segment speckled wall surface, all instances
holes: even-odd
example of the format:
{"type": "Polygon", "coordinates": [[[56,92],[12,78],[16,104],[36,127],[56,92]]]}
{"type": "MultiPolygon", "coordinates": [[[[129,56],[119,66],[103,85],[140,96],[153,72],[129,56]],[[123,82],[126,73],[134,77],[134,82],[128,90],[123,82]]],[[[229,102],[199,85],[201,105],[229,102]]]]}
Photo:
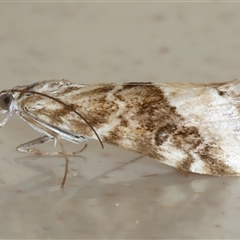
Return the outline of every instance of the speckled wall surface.
{"type": "MultiPolygon", "coordinates": [[[[78,157],[71,158],[70,172],[65,189],[59,188],[64,168],[64,160],[60,157],[41,157],[25,155],[17,152],[15,146],[41,136],[15,116],[0,132],[0,238],[39,238],[43,239],[66,238],[138,239],[149,238],[239,238],[240,192],[239,188],[240,178],[218,178],[191,174],[187,177],[176,170],[159,163],[154,160],[113,146],[105,145],[105,150],[101,149],[98,142],[89,142],[88,148],[78,157]]],[[[57,79],[66,78],[77,83],[145,81],[164,82],[204,82],[229,81],[240,77],[240,3],[221,3],[216,1],[211,3],[170,3],[108,2],[56,3],[50,2],[0,3],[0,74],[1,89],[28,84],[45,79],[57,79]]],[[[66,148],[70,150],[82,147],[66,143],[66,148]]],[[[52,143],[40,148],[51,151],[54,147],[52,143]]]]}

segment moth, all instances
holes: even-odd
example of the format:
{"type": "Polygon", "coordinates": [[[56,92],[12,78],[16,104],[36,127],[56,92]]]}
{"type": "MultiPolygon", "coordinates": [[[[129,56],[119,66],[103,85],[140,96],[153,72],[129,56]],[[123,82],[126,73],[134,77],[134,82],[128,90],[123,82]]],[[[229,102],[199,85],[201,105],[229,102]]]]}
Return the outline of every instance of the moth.
{"type": "Polygon", "coordinates": [[[36,139],[18,146],[17,151],[33,154],[46,155],[61,155],[65,158],[66,164],[65,171],[61,186],[65,185],[68,169],[68,156],[78,153],[69,153],[65,150],[62,139],[78,144],[85,142],[91,139],[98,140],[103,148],[103,143],[109,143],[154,158],[158,161],[174,167],[183,171],[216,176],[236,176],[240,174],[240,81],[236,80],[220,83],[162,83],[140,82],[93,84],[77,84],[64,80],[50,80],[37,82],[27,86],[19,86],[0,92],[0,112],[7,115],[0,124],[2,128],[13,114],[17,114],[32,127],[43,135],[36,139]],[[34,148],[35,145],[41,144],[53,140],[60,144],[61,152],[43,152],[34,148]]]}

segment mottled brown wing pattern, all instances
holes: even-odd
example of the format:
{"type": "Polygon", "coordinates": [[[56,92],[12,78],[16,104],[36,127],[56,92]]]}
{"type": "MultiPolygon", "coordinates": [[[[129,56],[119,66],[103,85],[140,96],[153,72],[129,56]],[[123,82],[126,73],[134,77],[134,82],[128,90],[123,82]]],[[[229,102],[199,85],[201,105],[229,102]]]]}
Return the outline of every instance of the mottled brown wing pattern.
{"type": "MultiPolygon", "coordinates": [[[[231,176],[240,174],[240,164],[239,160],[240,152],[239,144],[240,140],[239,133],[240,129],[239,100],[240,83],[236,80],[225,83],[204,84],[172,83],[163,83],[159,84],[149,83],[128,83],[118,84],[114,83],[83,85],[71,83],[67,80],[52,80],[35,83],[27,86],[18,86],[10,90],[3,91],[0,95],[1,112],[10,112],[9,116],[15,112],[37,130],[47,135],[44,139],[65,139],[76,143],[91,139],[95,139],[112,144],[152,157],[164,163],[185,171],[220,176],[231,176]],[[7,104],[6,98],[11,94],[10,104],[7,104]]],[[[3,126],[9,117],[2,122],[3,126]]]]}

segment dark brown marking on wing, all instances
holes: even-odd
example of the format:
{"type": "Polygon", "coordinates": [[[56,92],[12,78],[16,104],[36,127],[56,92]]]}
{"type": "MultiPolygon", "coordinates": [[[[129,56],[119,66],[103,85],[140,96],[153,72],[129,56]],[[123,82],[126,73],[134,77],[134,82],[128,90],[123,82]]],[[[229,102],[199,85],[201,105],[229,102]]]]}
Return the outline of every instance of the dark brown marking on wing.
{"type": "Polygon", "coordinates": [[[186,155],[187,153],[187,157],[178,164],[178,168],[184,171],[190,171],[191,166],[194,161],[194,159],[192,155],[191,156],[191,151],[196,151],[200,144],[203,144],[204,141],[196,127],[188,127],[182,126],[179,128],[169,137],[171,142],[179,149],[185,150],[184,151],[186,155]]]}
{"type": "Polygon", "coordinates": [[[171,125],[175,125],[176,122],[180,122],[183,118],[176,112],[176,108],[170,105],[163,92],[160,88],[153,85],[151,86],[143,86],[146,90],[141,94],[145,95],[142,97],[146,100],[141,104],[140,104],[137,112],[137,116],[141,116],[140,123],[147,131],[156,131],[157,129],[162,127],[161,121],[165,124],[171,125]]]}
{"type": "Polygon", "coordinates": [[[204,145],[203,149],[199,149],[197,152],[199,155],[201,159],[205,164],[206,168],[206,173],[211,175],[218,176],[232,176],[236,175],[236,173],[231,167],[227,165],[221,160],[217,157],[219,153],[220,150],[213,146],[210,146],[209,144],[205,144],[207,145],[204,145]]]}
{"type": "Polygon", "coordinates": [[[123,85],[123,89],[128,88],[126,89],[132,88],[138,86],[142,87],[141,86],[151,85],[154,83],[150,82],[127,82],[129,83],[124,83],[123,85]]]}
{"type": "Polygon", "coordinates": [[[113,144],[120,145],[118,144],[121,139],[122,139],[120,134],[115,130],[117,129],[112,130],[114,131],[109,131],[108,135],[103,137],[102,136],[102,140],[108,143],[113,144]]]}
{"type": "Polygon", "coordinates": [[[219,96],[223,96],[227,95],[227,92],[219,89],[218,88],[216,89],[219,95],[219,96]]]}
{"type": "Polygon", "coordinates": [[[120,115],[119,116],[118,118],[120,119],[120,123],[119,126],[121,127],[125,127],[125,128],[129,126],[129,122],[124,116],[120,115]]]}
{"type": "Polygon", "coordinates": [[[82,97],[87,96],[89,96],[89,98],[94,98],[94,96],[102,95],[106,95],[107,94],[115,88],[115,86],[114,85],[106,84],[107,85],[102,85],[98,86],[88,89],[88,87],[86,87],[85,91],[82,91],[81,94],[82,97]]]}
{"type": "Polygon", "coordinates": [[[193,162],[194,164],[195,159],[189,154],[188,154],[187,158],[180,162],[177,166],[179,169],[185,172],[190,172],[190,169],[193,162]]]}
{"type": "Polygon", "coordinates": [[[185,149],[185,151],[193,150],[197,148],[202,142],[203,144],[203,138],[201,137],[199,132],[197,128],[192,126],[193,127],[187,127],[183,126],[175,132],[172,136],[172,140],[175,145],[180,149],[185,149]]]}

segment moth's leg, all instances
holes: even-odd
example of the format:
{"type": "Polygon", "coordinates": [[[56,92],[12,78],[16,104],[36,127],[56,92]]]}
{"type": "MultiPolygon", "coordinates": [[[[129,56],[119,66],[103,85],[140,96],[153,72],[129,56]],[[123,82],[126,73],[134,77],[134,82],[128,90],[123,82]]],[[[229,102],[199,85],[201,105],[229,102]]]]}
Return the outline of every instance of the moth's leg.
{"type": "MultiPolygon", "coordinates": [[[[54,140],[54,138],[46,135],[43,136],[38,138],[23,144],[19,145],[16,149],[20,152],[32,154],[37,155],[46,155],[50,156],[57,155],[63,155],[63,153],[64,152],[49,152],[41,151],[37,149],[32,148],[33,146],[41,144],[48,142],[52,140],[54,140]]],[[[85,144],[85,146],[81,149],[79,151],[64,153],[64,154],[69,155],[75,155],[83,151],[87,146],[87,144],[85,144]]]]}
{"type": "MultiPolygon", "coordinates": [[[[52,137],[45,135],[43,136],[28,142],[20,145],[16,147],[17,151],[21,152],[26,153],[37,155],[51,155],[51,153],[47,152],[43,152],[39,150],[32,148],[33,146],[45,143],[49,141],[53,140],[53,137],[52,137]]],[[[54,153],[53,155],[55,155],[54,153]]]]}
{"type": "Polygon", "coordinates": [[[0,128],[2,128],[13,115],[14,113],[14,111],[10,112],[2,121],[1,123],[0,121],[0,128]]]}
{"type": "Polygon", "coordinates": [[[69,159],[67,158],[67,154],[65,150],[64,146],[60,140],[57,141],[59,142],[62,152],[62,154],[65,159],[65,171],[63,179],[61,184],[61,188],[63,188],[65,184],[67,175],[68,173],[69,159]]]}

